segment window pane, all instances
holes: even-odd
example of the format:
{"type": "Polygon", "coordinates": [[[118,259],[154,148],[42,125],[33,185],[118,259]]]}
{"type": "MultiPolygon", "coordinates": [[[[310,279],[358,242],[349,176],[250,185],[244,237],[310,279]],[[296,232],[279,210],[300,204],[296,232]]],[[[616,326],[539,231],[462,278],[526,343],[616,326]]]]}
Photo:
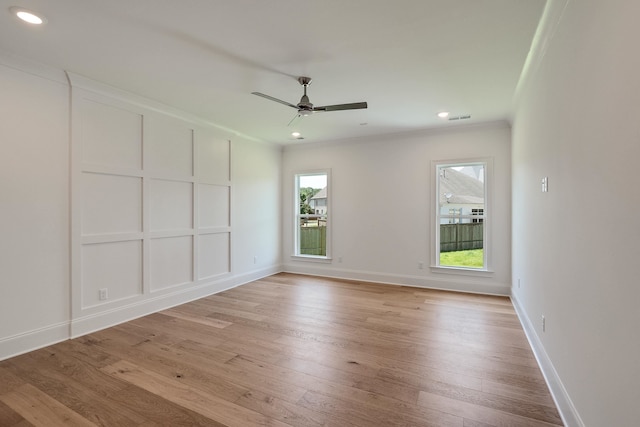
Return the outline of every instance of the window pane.
{"type": "Polygon", "coordinates": [[[439,237],[439,265],[444,266],[470,268],[484,268],[484,229],[485,207],[485,169],[484,164],[461,164],[449,166],[438,166],[438,192],[439,200],[438,215],[439,237]]]}
{"type": "Polygon", "coordinates": [[[302,175],[297,175],[297,203],[300,205],[297,213],[297,239],[296,246],[298,255],[321,256],[327,256],[327,242],[328,190],[327,185],[328,179],[328,174],[304,174],[302,175]]]}
{"type": "Polygon", "coordinates": [[[305,255],[326,256],[326,222],[319,219],[312,219],[300,225],[300,231],[299,235],[300,243],[300,254],[305,255]]]}

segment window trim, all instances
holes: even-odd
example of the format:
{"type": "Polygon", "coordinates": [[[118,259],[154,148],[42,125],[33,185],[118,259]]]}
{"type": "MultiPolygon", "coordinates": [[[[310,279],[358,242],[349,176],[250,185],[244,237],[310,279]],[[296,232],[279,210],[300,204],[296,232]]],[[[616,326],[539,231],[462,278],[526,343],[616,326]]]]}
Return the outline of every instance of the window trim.
{"type": "Polygon", "coordinates": [[[331,262],[332,258],[331,254],[332,240],[331,234],[332,224],[331,218],[332,212],[332,204],[331,200],[332,196],[332,190],[331,169],[313,169],[294,172],[293,211],[293,252],[291,258],[296,260],[314,262],[331,262]],[[299,202],[299,176],[311,176],[313,175],[326,175],[327,179],[326,221],[326,255],[314,255],[300,254],[299,225],[300,214],[299,211],[300,207],[299,202]]]}
{"type": "MultiPolygon", "coordinates": [[[[431,188],[431,236],[431,267],[431,272],[483,276],[493,273],[492,262],[492,216],[493,208],[492,204],[493,180],[493,157],[480,157],[476,158],[453,159],[447,160],[433,160],[431,164],[431,174],[433,181],[431,188]],[[483,268],[478,268],[440,265],[440,231],[439,192],[439,171],[440,167],[465,166],[483,163],[485,171],[484,189],[485,193],[484,207],[482,222],[484,227],[483,234],[483,268]]],[[[478,219],[478,215],[466,215],[465,217],[478,219]]]]}

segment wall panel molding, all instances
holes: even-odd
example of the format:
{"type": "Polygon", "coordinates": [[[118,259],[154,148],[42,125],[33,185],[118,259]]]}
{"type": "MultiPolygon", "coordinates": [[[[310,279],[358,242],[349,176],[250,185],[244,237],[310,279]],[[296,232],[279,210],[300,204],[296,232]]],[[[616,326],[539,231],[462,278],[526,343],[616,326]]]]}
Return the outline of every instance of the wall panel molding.
{"type": "Polygon", "coordinates": [[[194,289],[216,291],[218,283],[233,277],[231,247],[233,232],[231,221],[231,143],[218,129],[203,121],[168,107],[70,73],[71,91],[71,253],[71,335],[76,336],[82,331],[127,320],[166,304],[178,304],[191,296],[194,289]]]}
{"type": "Polygon", "coordinates": [[[5,51],[0,51],[0,81],[5,89],[0,102],[5,112],[5,137],[16,144],[8,144],[0,157],[7,190],[4,194],[6,224],[3,237],[3,293],[0,299],[0,360],[5,359],[195,299],[281,271],[279,252],[279,212],[281,151],[278,146],[251,138],[165,105],[71,73],[26,59],[5,51]],[[192,173],[143,169],[144,119],[152,116],[182,125],[191,130],[194,155],[192,173]],[[150,265],[149,244],[152,239],[183,236],[192,240],[192,282],[151,292],[149,269],[143,269],[141,289],[138,267],[150,265]],[[192,185],[191,227],[150,231],[148,210],[131,206],[131,200],[142,200],[142,207],[148,206],[147,195],[151,178],[192,185]],[[226,187],[229,192],[229,210],[234,212],[226,226],[217,226],[221,221],[198,222],[204,213],[198,213],[198,186],[203,184],[226,187]],[[84,178],[90,175],[106,185],[106,190],[113,198],[99,196],[91,203],[83,194],[84,178]],[[98,281],[106,278],[110,297],[104,302],[91,290],[83,296],[83,275],[89,273],[95,287],[104,286],[98,281]],[[128,262],[136,268],[121,269],[131,283],[122,283],[122,288],[112,285],[119,270],[109,271],[105,258],[120,256],[110,262],[128,262]],[[91,129],[83,125],[83,103],[95,112],[89,114],[95,120],[91,129]],[[257,204],[263,208],[262,227],[256,229],[253,209],[257,204]],[[100,277],[99,268],[88,264],[91,257],[112,277],[100,277]],[[128,182],[142,183],[142,189],[127,194],[128,182]],[[82,136],[93,135],[95,144],[82,146],[82,136]],[[138,250],[141,243],[142,261],[131,259],[138,250]],[[241,155],[232,163],[232,145],[241,155]],[[89,216],[93,222],[82,224],[83,215],[89,216]],[[120,124],[114,127],[106,117],[114,118],[120,124]],[[125,248],[123,254],[111,248],[125,248]]]}

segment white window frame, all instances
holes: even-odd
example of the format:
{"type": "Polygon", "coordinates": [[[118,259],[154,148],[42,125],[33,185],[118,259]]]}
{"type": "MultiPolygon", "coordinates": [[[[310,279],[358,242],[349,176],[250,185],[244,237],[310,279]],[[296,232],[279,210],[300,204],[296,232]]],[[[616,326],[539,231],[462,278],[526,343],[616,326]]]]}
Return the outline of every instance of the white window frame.
{"type": "Polygon", "coordinates": [[[331,175],[331,169],[318,169],[314,170],[301,171],[294,173],[293,218],[293,234],[294,240],[293,244],[294,252],[292,258],[305,261],[324,262],[331,262],[331,244],[332,240],[331,235],[331,217],[332,213],[331,208],[331,196],[332,192],[331,175]],[[300,224],[300,220],[302,216],[299,211],[300,207],[299,202],[300,176],[312,176],[314,175],[326,175],[327,185],[326,218],[326,255],[309,255],[300,253],[300,240],[299,236],[300,224]]]}
{"type": "Polygon", "coordinates": [[[433,236],[432,247],[431,271],[439,273],[451,273],[469,275],[481,275],[492,274],[492,252],[491,248],[492,242],[492,210],[493,172],[493,158],[472,158],[471,159],[437,160],[432,162],[431,173],[433,179],[431,203],[432,207],[431,234],[433,236]],[[441,215],[439,207],[439,194],[440,168],[448,167],[477,165],[481,163],[484,167],[484,210],[482,216],[469,214],[461,217],[470,220],[482,218],[483,228],[483,268],[478,268],[440,265],[440,225],[441,215]]]}

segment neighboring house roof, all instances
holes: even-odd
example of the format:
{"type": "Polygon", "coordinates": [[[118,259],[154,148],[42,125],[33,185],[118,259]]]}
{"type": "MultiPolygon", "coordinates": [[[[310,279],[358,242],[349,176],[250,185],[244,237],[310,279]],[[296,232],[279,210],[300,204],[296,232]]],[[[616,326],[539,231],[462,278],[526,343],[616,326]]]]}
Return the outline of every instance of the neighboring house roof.
{"type": "Polygon", "coordinates": [[[441,206],[447,204],[471,204],[476,205],[484,203],[484,186],[483,182],[468,175],[450,168],[443,170],[444,175],[440,177],[440,187],[439,202],[441,206]],[[445,195],[450,195],[449,199],[445,195]]]}
{"type": "Polygon", "coordinates": [[[327,188],[325,187],[317,193],[311,198],[311,200],[318,199],[326,199],[327,197],[327,188]]]}

